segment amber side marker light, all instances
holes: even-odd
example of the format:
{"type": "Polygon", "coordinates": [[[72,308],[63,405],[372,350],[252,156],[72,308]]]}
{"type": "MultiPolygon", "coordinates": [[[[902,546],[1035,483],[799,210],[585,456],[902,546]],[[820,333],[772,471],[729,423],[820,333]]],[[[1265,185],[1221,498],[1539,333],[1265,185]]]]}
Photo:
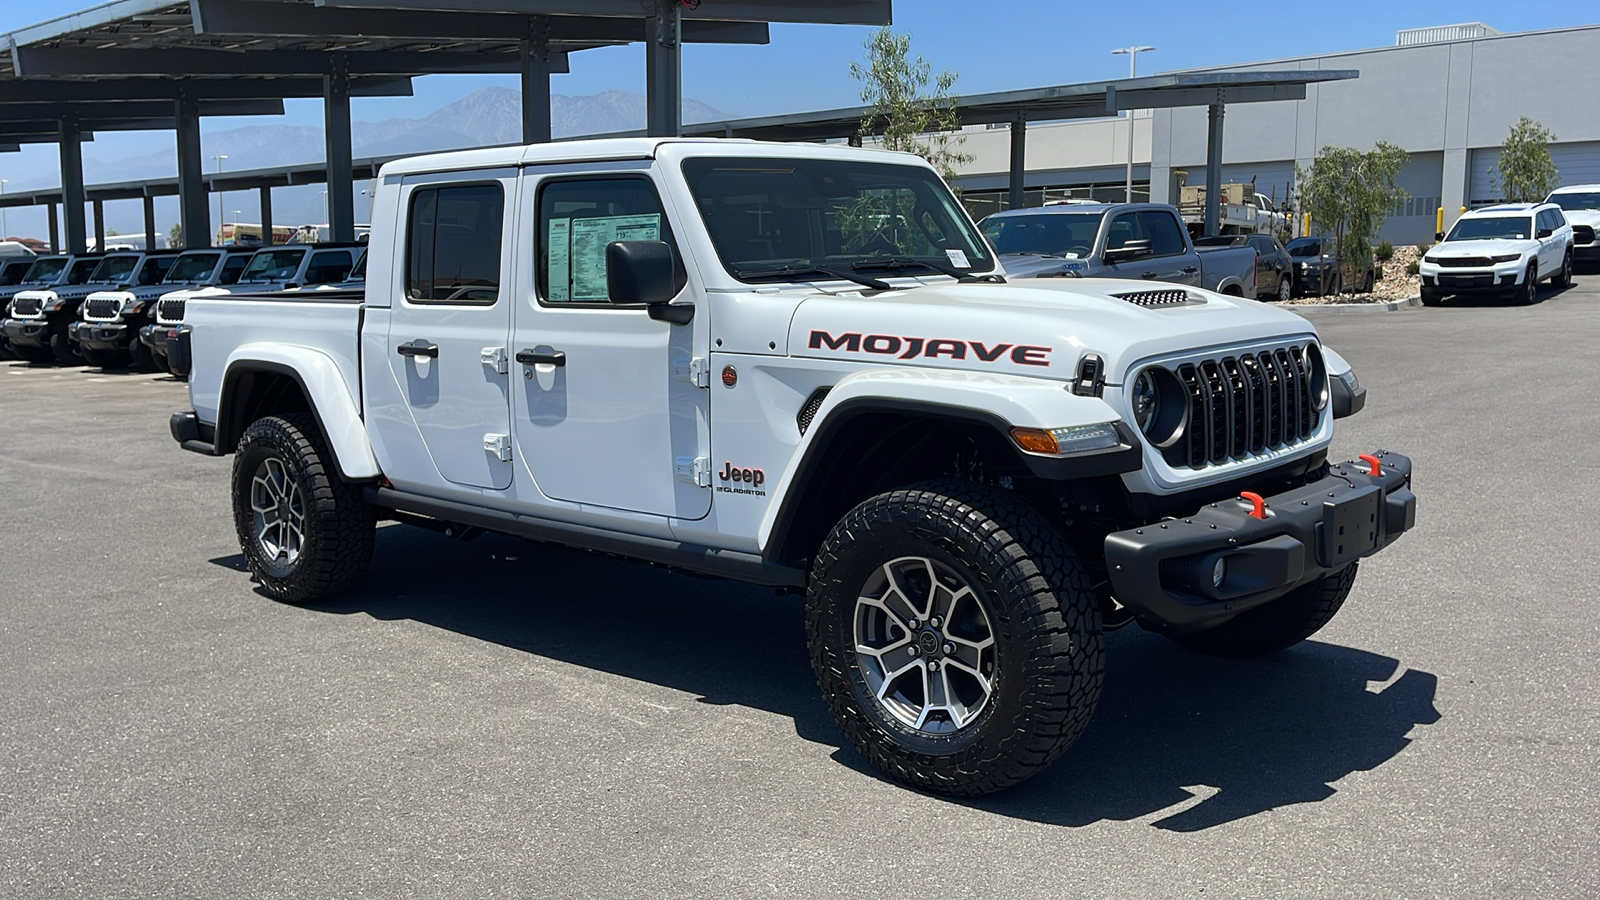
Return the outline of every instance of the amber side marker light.
{"type": "Polygon", "coordinates": [[[1049,429],[1017,426],[1010,429],[1010,435],[1019,448],[1030,453],[1054,456],[1064,456],[1113,450],[1124,446],[1122,438],[1113,423],[1095,423],[1095,424],[1049,429]]]}
{"type": "Polygon", "coordinates": [[[1055,437],[1049,432],[1042,429],[1019,427],[1013,427],[1010,431],[1011,436],[1018,446],[1025,451],[1042,454],[1054,455],[1058,453],[1059,447],[1055,437]]]}

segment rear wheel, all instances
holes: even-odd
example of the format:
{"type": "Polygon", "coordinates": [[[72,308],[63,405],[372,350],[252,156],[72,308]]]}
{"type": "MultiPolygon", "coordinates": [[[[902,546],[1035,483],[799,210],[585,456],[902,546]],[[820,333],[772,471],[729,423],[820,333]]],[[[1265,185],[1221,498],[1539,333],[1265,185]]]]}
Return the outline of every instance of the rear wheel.
{"type": "Polygon", "coordinates": [[[1571,287],[1573,280],[1573,251],[1567,250],[1561,269],[1551,282],[1557,289],[1565,289],[1571,287]]]}
{"type": "Polygon", "coordinates": [[[1292,298],[1292,279],[1287,276],[1279,278],[1276,294],[1279,301],[1286,302],[1292,298]]]}
{"type": "Polygon", "coordinates": [[[62,365],[81,365],[84,361],[79,346],[70,340],[67,322],[61,322],[51,327],[49,342],[49,348],[56,362],[62,365]]]}
{"type": "Polygon", "coordinates": [[[240,440],[233,468],[233,503],[236,529],[246,563],[263,588],[272,598],[289,603],[306,603],[333,597],[358,583],[369,568],[375,533],[375,518],[357,486],[341,480],[311,415],[297,413],[261,419],[251,425],[240,440]]]}
{"type": "Polygon", "coordinates": [[[1080,735],[1092,716],[1103,678],[1103,632],[1092,583],[1052,524],[1008,492],[959,482],[936,482],[881,494],[858,505],[835,526],[814,560],[805,610],[811,659],[824,698],[848,739],[876,768],[904,783],[942,793],[976,796],[1007,788],[1044,769],[1080,735]]]}
{"type": "Polygon", "coordinates": [[[1203,631],[1167,635],[1175,642],[1194,651],[1218,656],[1241,658],[1264,656],[1283,650],[1310,637],[1327,624],[1339,610],[1351,591],[1359,564],[1352,563],[1346,567],[1296,589],[1283,597],[1244,613],[1219,626],[1203,631]]]}

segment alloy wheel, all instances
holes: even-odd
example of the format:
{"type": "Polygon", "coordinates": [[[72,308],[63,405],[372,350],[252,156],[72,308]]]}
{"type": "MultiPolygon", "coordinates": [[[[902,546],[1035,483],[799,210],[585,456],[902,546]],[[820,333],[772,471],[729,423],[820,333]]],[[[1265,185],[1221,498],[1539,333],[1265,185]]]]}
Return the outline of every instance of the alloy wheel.
{"type": "Polygon", "coordinates": [[[252,480],[250,495],[255,538],[264,559],[279,565],[292,566],[298,559],[304,544],[305,510],[299,486],[281,459],[267,456],[258,466],[252,480]]]}

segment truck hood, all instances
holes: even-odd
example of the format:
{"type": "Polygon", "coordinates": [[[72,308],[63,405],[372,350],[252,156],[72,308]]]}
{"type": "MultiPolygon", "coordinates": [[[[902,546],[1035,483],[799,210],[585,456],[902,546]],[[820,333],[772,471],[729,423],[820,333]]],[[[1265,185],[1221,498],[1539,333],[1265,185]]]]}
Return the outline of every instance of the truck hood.
{"type": "Polygon", "coordinates": [[[1007,278],[1031,278],[1057,276],[1069,272],[1082,272],[1087,270],[1089,265],[1087,260],[1076,258],[1014,254],[1001,254],[998,259],[1007,278]]]}
{"type": "Polygon", "coordinates": [[[1133,364],[1154,357],[1252,343],[1270,339],[1316,336],[1315,329],[1302,317],[1270,306],[1192,288],[1127,280],[1062,278],[1003,284],[936,284],[869,295],[857,292],[812,295],[800,303],[790,323],[789,350],[792,356],[849,360],[877,365],[903,365],[992,372],[1069,380],[1083,354],[1096,353],[1107,363],[1107,381],[1116,385],[1133,364]],[[1114,295],[1153,291],[1186,291],[1192,301],[1187,305],[1148,309],[1114,295]]]}
{"type": "Polygon", "coordinates": [[[1600,229],[1600,210],[1568,210],[1563,213],[1568,222],[1573,225],[1584,225],[1600,229]]]}
{"type": "Polygon", "coordinates": [[[1426,256],[1436,259],[1443,258],[1467,258],[1513,254],[1524,254],[1536,251],[1539,246],[1538,242],[1533,240],[1502,239],[1451,241],[1439,244],[1427,251],[1426,256]]]}
{"type": "Polygon", "coordinates": [[[120,286],[104,283],[89,283],[76,285],[60,285],[48,288],[37,288],[21,292],[17,296],[28,295],[30,299],[42,299],[79,300],[87,298],[91,294],[103,291],[118,290],[120,286]]]}

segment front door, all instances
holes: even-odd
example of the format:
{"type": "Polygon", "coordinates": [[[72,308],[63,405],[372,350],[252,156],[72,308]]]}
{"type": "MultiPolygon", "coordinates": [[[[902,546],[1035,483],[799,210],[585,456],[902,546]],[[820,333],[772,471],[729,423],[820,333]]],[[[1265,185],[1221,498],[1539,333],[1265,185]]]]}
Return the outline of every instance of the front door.
{"type": "Polygon", "coordinates": [[[445,480],[459,485],[504,490],[512,480],[507,344],[513,301],[511,239],[514,217],[506,214],[515,196],[515,170],[415,177],[403,181],[401,201],[405,239],[404,275],[393,303],[387,347],[388,364],[435,466],[445,480]]]}
{"type": "MultiPolygon", "coordinates": [[[[705,328],[703,303],[695,321],[680,325],[651,318],[646,308],[611,305],[607,291],[605,254],[608,243],[621,240],[661,240],[674,244],[672,224],[645,162],[578,176],[548,176],[523,193],[522,218],[534,226],[524,229],[519,254],[533,260],[532,277],[519,283],[512,343],[514,424],[518,454],[541,493],[551,499],[694,520],[709,513],[708,428],[709,393],[690,372],[697,328],[705,328]]],[[[680,299],[696,294],[680,264],[680,299]]]]}

